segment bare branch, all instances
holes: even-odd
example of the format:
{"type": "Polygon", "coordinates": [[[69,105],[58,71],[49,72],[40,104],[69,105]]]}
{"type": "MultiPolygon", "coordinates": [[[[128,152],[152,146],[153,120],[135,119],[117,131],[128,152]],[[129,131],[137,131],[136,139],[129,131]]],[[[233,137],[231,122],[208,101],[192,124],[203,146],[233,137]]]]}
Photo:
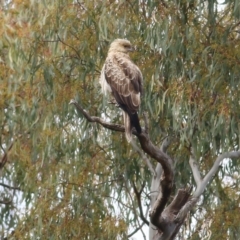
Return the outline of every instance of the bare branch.
{"type": "Polygon", "coordinates": [[[147,165],[149,169],[152,173],[152,174],[155,178],[156,174],[156,173],[153,167],[153,166],[149,160],[144,154],[141,149],[137,146],[136,142],[132,139],[130,143],[132,146],[140,156],[145,162],[147,165]]]}
{"type": "MultiPolygon", "coordinates": [[[[125,129],[123,125],[109,123],[98,117],[93,116],[89,115],[89,113],[80,106],[76,101],[72,99],[69,104],[73,104],[80,113],[83,114],[86,119],[90,122],[95,122],[100,124],[104,127],[108,129],[120,132],[125,132],[125,129]]],[[[133,134],[136,134],[136,131],[133,131],[133,134]]]]}
{"type": "Polygon", "coordinates": [[[173,161],[167,154],[162,151],[152,143],[147,134],[144,133],[146,132],[142,132],[142,133],[138,135],[136,133],[136,135],[138,138],[142,148],[144,151],[146,153],[153,158],[162,165],[162,167],[164,171],[165,176],[163,177],[168,181],[172,181],[173,179],[173,161]]]}
{"type": "MultiPolygon", "coordinates": [[[[172,190],[174,173],[173,170],[173,160],[165,153],[160,149],[153,144],[150,139],[148,134],[144,130],[139,134],[135,131],[132,133],[137,136],[141,146],[142,150],[159,163],[162,167],[163,173],[161,177],[159,186],[160,186],[159,194],[154,204],[150,215],[151,221],[155,226],[159,227],[159,223],[160,223],[159,219],[164,208],[170,196],[172,190]]],[[[86,119],[90,122],[96,122],[100,124],[104,127],[116,131],[123,132],[125,131],[124,126],[110,123],[106,122],[102,119],[94,116],[90,116],[88,112],[81,107],[75,100],[71,100],[70,104],[72,104],[76,107],[79,112],[83,114],[86,119]]]]}
{"type": "Polygon", "coordinates": [[[145,185],[145,182],[143,185],[141,190],[139,191],[138,191],[136,186],[133,181],[132,185],[133,184],[134,193],[135,193],[137,200],[139,208],[140,213],[140,217],[143,221],[145,224],[149,225],[149,221],[147,221],[147,220],[144,216],[142,208],[141,199],[141,193],[145,185]]]}
{"type": "Polygon", "coordinates": [[[166,153],[167,150],[171,143],[171,139],[168,135],[164,140],[162,144],[160,149],[162,149],[160,150],[166,153]]]}
{"type": "Polygon", "coordinates": [[[145,223],[143,222],[140,226],[135,229],[132,233],[128,234],[127,238],[128,236],[128,239],[131,237],[137,232],[142,229],[142,228],[145,223]]]}
{"type": "Polygon", "coordinates": [[[190,198],[186,204],[182,207],[175,219],[175,222],[182,222],[185,218],[186,217],[188,212],[194,207],[198,200],[198,198],[190,198]]]}
{"type": "Polygon", "coordinates": [[[228,158],[232,159],[239,158],[240,158],[240,151],[234,151],[232,152],[226,152],[218,156],[214,164],[210,170],[204,178],[201,183],[201,184],[198,185],[196,190],[194,194],[193,195],[194,198],[198,198],[203,192],[205,190],[206,186],[208,183],[216,173],[220,164],[221,163],[223,159],[228,158]]]}
{"type": "MultiPolygon", "coordinates": [[[[172,167],[173,165],[173,161],[170,157],[155,146],[153,144],[150,140],[148,136],[144,131],[140,134],[139,134],[134,130],[133,129],[133,134],[137,136],[140,142],[142,149],[150,156],[159,162],[162,166],[165,172],[165,173],[167,180],[172,180],[173,176],[173,171],[172,167]]],[[[91,116],[86,110],[82,108],[80,104],[78,104],[75,100],[71,100],[69,104],[73,104],[80,113],[83,114],[86,119],[90,122],[95,122],[100,124],[104,127],[108,129],[121,132],[125,132],[125,129],[123,125],[109,123],[100,118],[95,116],[91,116]]]]}
{"type": "Polygon", "coordinates": [[[76,49],[72,46],[66,43],[61,39],[59,35],[57,35],[58,41],[60,42],[64,45],[68,47],[74,51],[79,58],[80,59],[81,59],[79,53],[77,49],[76,49]]]}
{"type": "Polygon", "coordinates": [[[193,173],[194,179],[196,183],[197,186],[201,186],[200,185],[202,181],[201,176],[199,171],[198,166],[195,160],[192,155],[192,153],[190,156],[189,163],[193,173]]]}
{"type": "Polygon", "coordinates": [[[157,163],[157,165],[155,169],[156,174],[157,175],[152,178],[150,194],[151,200],[151,206],[152,208],[155,201],[156,200],[159,193],[159,190],[161,177],[163,173],[162,167],[160,163],[157,163]]]}
{"type": "Polygon", "coordinates": [[[169,198],[172,190],[173,184],[173,175],[174,177],[173,168],[173,161],[168,155],[163,152],[152,143],[147,135],[144,132],[139,135],[137,135],[138,138],[142,148],[147,154],[153,158],[160,164],[161,164],[163,171],[163,173],[161,177],[159,187],[160,185],[158,196],[152,207],[150,214],[151,223],[156,226],[160,228],[160,217],[169,198]]]}
{"type": "Polygon", "coordinates": [[[5,187],[9,189],[16,190],[22,190],[18,187],[15,187],[7,185],[3,183],[0,183],[0,186],[5,187]]]}

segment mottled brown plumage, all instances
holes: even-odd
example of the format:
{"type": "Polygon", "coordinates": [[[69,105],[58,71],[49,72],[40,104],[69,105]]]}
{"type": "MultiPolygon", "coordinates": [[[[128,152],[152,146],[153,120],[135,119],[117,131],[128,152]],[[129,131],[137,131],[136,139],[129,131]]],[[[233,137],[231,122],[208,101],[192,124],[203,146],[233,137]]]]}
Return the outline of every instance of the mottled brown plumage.
{"type": "Polygon", "coordinates": [[[141,133],[141,129],[137,113],[141,102],[140,98],[143,91],[143,86],[142,84],[143,80],[141,72],[139,69],[131,60],[128,53],[133,50],[131,43],[127,40],[123,39],[115,39],[110,46],[106,60],[101,73],[100,82],[104,93],[111,92],[112,94],[123,111],[123,115],[126,135],[127,140],[130,142],[132,137],[132,127],[135,127],[138,133],[141,133]]]}

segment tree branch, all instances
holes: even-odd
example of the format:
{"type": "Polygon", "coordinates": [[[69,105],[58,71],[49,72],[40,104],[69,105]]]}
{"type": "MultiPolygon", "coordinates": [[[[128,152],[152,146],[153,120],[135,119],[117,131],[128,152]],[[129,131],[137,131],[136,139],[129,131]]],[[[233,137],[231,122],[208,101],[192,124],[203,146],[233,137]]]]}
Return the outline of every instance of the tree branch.
{"type": "Polygon", "coordinates": [[[200,186],[200,185],[202,181],[201,176],[199,171],[198,166],[195,160],[191,154],[190,156],[189,163],[193,173],[194,179],[196,183],[197,187],[200,186]]]}
{"type": "Polygon", "coordinates": [[[193,195],[194,198],[198,198],[203,192],[205,190],[206,186],[211,179],[216,173],[217,171],[219,166],[223,159],[228,158],[234,159],[239,158],[240,158],[240,151],[235,151],[231,152],[226,152],[218,156],[211,169],[210,170],[203,179],[198,185],[196,190],[193,195]]]}
{"type": "Polygon", "coordinates": [[[145,223],[143,222],[140,226],[136,228],[133,232],[127,235],[128,239],[131,237],[137,232],[141,229],[142,229],[142,228],[145,223]]]}
{"type": "Polygon", "coordinates": [[[161,148],[161,152],[162,150],[165,154],[167,150],[171,143],[171,139],[168,135],[167,138],[166,136],[162,143],[160,150],[161,148]]]}
{"type": "Polygon", "coordinates": [[[149,160],[143,153],[139,147],[137,145],[133,139],[132,139],[130,143],[135,150],[145,162],[147,165],[149,169],[154,177],[156,176],[156,173],[153,167],[153,166],[149,160]]]}
{"type": "Polygon", "coordinates": [[[175,219],[175,222],[182,222],[185,218],[187,214],[194,206],[196,204],[198,200],[198,198],[195,198],[191,197],[187,202],[181,209],[177,215],[175,219]]]}
{"type": "Polygon", "coordinates": [[[0,204],[8,205],[12,204],[12,200],[0,200],[0,204]]]}
{"type": "MultiPolygon", "coordinates": [[[[158,162],[162,166],[163,172],[162,176],[160,180],[160,190],[157,199],[154,204],[150,215],[151,221],[155,226],[159,227],[160,221],[160,217],[169,198],[172,190],[174,173],[173,170],[173,160],[165,153],[160,149],[155,146],[151,141],[148,134],[143,130],[139,135],[134,129],[133,134],[136,135],[140,143],[142,150],[158,162]]],[[[104,127],[108,129],[121,132],[125,131],[124,127],[121,125],[109,123],[98,117],[92,116],[78,104],[74,99],[69,102],[74,105],[81,114],[83,114],[86,119],[90,122],[95,122],[100,124],[104,127]]]]}
{"type": "Polygon", "coordinates": [[[145,185],[144,183],[142,187],[143,188],[139,191],[138,191],[136,186],[133,181],[133,186],[134,192],[136,196],[139,208],[140,214],[140,218],[142,219],[145,224],[149,225],[149,223],[145,217],[144,216],[142,209],[141,198],[141,194],[143,189],[145,185]]]}
{"type": "Polygon", "coordinates": [[[3,183],[0,183],[0,186],[5,187],[9,189],[16,190],[22,190],[18,187],[15,187],[7,185],[3,183]]]}
{"type": "MultiPolygon", "coordinates": [[[[79,113],[83,114],[84,117],[90,122],[95,122],[100,124],[104,127],[108,129],[120,132],[125,132],[125,129],[123,125],[109,123],[98,117],[93,116],[89,115],[89,113],[78,104],[75,100],[71,100],[69,104],[73,104],[76,108],[78,112],[79,113]]],[[[136,131],[133,131],[133,134],[136,134],[136,131]]]]}

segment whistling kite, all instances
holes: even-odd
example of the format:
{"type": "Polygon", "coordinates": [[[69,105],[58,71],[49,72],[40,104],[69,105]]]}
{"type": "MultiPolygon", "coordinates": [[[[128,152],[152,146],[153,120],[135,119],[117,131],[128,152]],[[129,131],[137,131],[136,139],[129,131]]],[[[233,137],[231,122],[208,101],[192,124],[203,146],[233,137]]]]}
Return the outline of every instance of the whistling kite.
{"type": "Polygon", "coordinates": [[[134,126],[138,133],[141,133],[141,127],[139,123],[139,119],[137,113],[141,102],[140,98],[143,91],[143,78],[140,70],[131,60],[129,56],[129,52],[133,51],[134,49],[129,41],[124,39],[116,39],[111,43],[106,60],[101,72],[100,83],[101,84],[103,93],[111,92],[119,106],[123,111],[123,115],[125,130],[126,137],[129,143],[132,138],[132,129],[134,126]]]}

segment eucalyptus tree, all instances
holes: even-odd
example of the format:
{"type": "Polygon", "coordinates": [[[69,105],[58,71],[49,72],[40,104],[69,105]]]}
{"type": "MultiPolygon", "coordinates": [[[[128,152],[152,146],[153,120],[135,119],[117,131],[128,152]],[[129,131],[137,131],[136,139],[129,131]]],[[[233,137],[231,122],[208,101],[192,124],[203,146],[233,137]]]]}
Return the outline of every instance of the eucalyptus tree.
{"type": "Polygon", "coordinates": [[[0,32],[0,74],[1,84],[0,89],[1,173],[1,236],[16,239],[130,239],[140,233],[143,239],[148,239],[142,227],[149,226],[149,239],[235,239],[240,235],[239,218],[235,213],[239,208],[239,162],[234,158],[239,158],[240,105],[239,70],[240,49],[239,45],[240,7],[238,1],[228,0],[221,4],[214,0],[132,1],[82,1],[15,0],[2,2],[0,32]],[[139,114],[144,131],[139,135],[135,132],[135,142],[130,145],[125,140],[120,111],[101,95],[98,79],[110,42],[116,38],[127,38],[136,45],[137,51],[131,56],[144,75],[144,94],[139,114]]]}

